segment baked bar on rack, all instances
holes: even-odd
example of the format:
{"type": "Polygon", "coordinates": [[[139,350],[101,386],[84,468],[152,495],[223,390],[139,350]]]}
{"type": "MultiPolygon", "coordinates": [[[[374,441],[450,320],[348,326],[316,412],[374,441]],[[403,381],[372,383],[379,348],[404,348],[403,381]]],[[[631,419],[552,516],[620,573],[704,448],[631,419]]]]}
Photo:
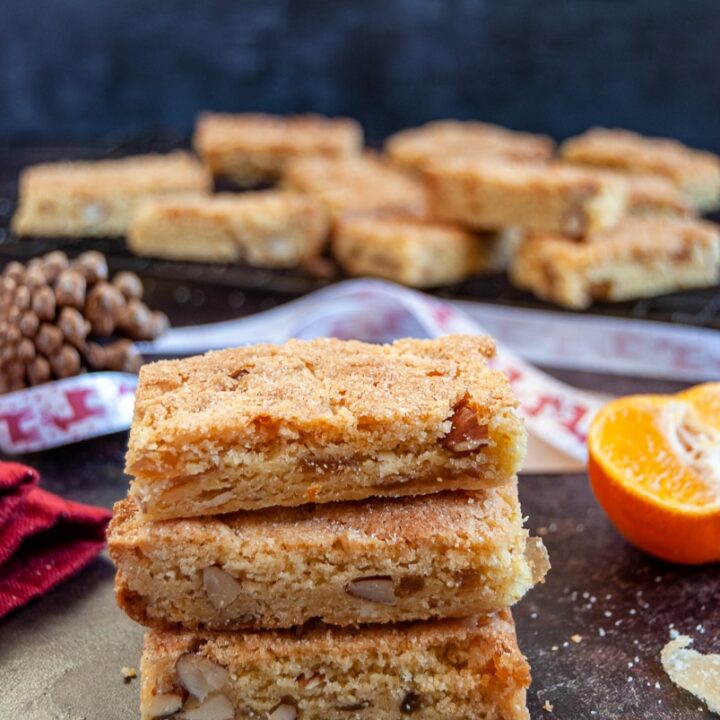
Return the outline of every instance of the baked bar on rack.
{"type": "Polygon", "coordinates": [[[436,217],[461,223],[476,229],[495,229],[510,227],[562,232],[566,234],[578,235],[615,225],[627,210],[627,184],[620,178],[612,177],[608,174],[566,166],[535,163],[521,163],[485,158],[451,159],[435,162],[426,169],[432,211],[436,217]]]}
{"type": "Polygon", "coordinates": [[[716,284],[720,278],[720,234],[716,225],[699,220],[676,218],[628,218],[614,229],[589,235],[580,243],[556,234],[540,233],[530,235],[521,245],[511,270],[511,280],[519,287],[529,290],[539,297],[569,308],[584,309],[594,301],[618,301],[652,296],[679,290],[716,284]]]}
{"type": "Polygon", "coordinates": [[[563,143],[560,152],[565,161],[577,164],[609,168],[631,173],[651,173],[667,178],[684,192],[695,209],[701,212],[708,212],[720,208],[720,157],[713,153],[692,149],[673,139],[647,137],[627,130],[617,129],[593,128],[579,136],[571,138],[563,143]]]}
{"type": "Polygon", "coordinates": [[[692,206],[683,192],[673,183],[662,176],[643,173],[636,174],[624,174],[628,187],[628,214],[641,217],[672,216],[687,216],[692,214],[692,206]]]}
{"type": "Polygon", "coordinates": [[[141,205],[131,224],[128,240],[129,248],[136,254],[176,259],[223,262],[243,261],[252,266],[269,267],[293,267],[319,255],[327,238],[328,222],[324,208],[311,198],[292,193],[272,191],[223,194],[199,197],[160,198],[147,201],[141,205]]]}
{"type": "Polygon", "coordinates": [[[441,120],[428,123],[420,127],[403,130],[389,137],[385,144],[385,152],[394,163],[411,170],[421,171],[438,159],[453,157],[495,156],[516,161],[547,161],[554,152],[554,141],[546,136],[514,131],[492,124],[474,121],[441,120]]]}
{"type": "Polygon", "coordinates": [[[133,498],[117,503],[108,535],[109,552],[117,567],[116,590],[119,605],[135,620],[151,627],[223,630],[243,628],[288,628],[317,619],[332,625],[394,622],[442,617],[462,617],[506,608],[518,601],[545,573],[549,564],[542,543],[524,530],[515,482],[504,486],[470,493],[456,492],[426,496],[270,509],[211,517],[144,522],[133,498]]]}
{"type": "Polygon", "coordinates": [[[478,272],[492,269],[496,238],[488,233],[486,237],[450,223],[432,222],[410,217],[363,214],[347,214],[337,223],[332,242],[333,255],[350,276],[373,276],[420,288],[441,286],[459,282],[478,272]]]}
{"type": "Polygon", "coordinates": [[[195,149],[204,160],[214,175],[227,178],[240,187],[249,188],[278,181],[287,161],[300,156],[340,157],[360,153],[363,140],[362,129],[356,121],[345,118],[329,118],[318,115],[276,116],[253,113],[243,114],[226,114],[205,112],[198,117],[193,142],[195,149]]]}
{"type": "Polygon", "coordinates": [[[164,155],[148,155],[109,160],[53,163],[31,166],[22,171],[19,183],[19,205],[12,224],[13,230],[20,235],[49,236],[120,236],[126,233],[139,203],[146,198],[171,194],[184,193],[197,195],[210,192],[211,178],[198,160],[188,153],[179,151],[164,155]]]}
{"type": "Polygon", "coordinates": [[[528,664],[518,647],[513,620],[509,611],[467,619],[391,626],[333,629],[320,626],[284,632],[206,633],[150,631],[146,633],[141,664],[141,719],[154,720],[176,716],[191,719],[231,720],[235,718],[266,718],[273,720],[403,720],[410,715],[417,720],[448,718],[455,720],[529,720],[525,695],[531,679],[528,664]]]}
{"type": "Polygon", "coordinates": [[[208,353],[203,356],[144,365],[140,373],[125,469],[134,477],[132,492],[149,518],[188,517],[275,506],[422,494],[450,489],[472,490],[510,482],[520,467],[527,437],[506,377],[486,365],[495,348],[490,338],[457,335],[431,340],[400,340],[386,346],[331,339],[292,340],[280,346],[259,345],[208,353]]]}
{"type": "Polygon", "coordinates": [[[293,161],[286,166],[282,182],[285,187],[311,196],[322,202],[333,219],[338,220],[345,212],[388,211],[423,217],[427,211],[427,195],[422,181],[369,152],[358,156],[339,158],[308,157],[293,161]]]}

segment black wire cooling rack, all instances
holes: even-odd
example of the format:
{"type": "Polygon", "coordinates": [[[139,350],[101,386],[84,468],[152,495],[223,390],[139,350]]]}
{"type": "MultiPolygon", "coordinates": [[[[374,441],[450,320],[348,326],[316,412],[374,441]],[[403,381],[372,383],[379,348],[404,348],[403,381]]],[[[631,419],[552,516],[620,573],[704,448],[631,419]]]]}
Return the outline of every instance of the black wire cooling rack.
{"type": "MultiPolygon", "coordinates": [[[[266,270],[234,264],[208,264],[144,258],[131,254],[121,239],[108,238],[71,240],[63,239],[19,239],[10,232],[10,223],[17,196],[17,179],[20,168],[28,164],[59,159],[120,157],[125,155],[167,151],[188,147],[187,136],[163,131],[133,136],[109,136],[93,146],[40,146],[0,149],[0,268],[12,260],[26,261],[30,258],[57,249],[62,249],[72,256],[89,249],[99,250],[107,256],[113,271],[132,270],[144,277],[185,284],[213,285],[240,291],[262,292],[281,300],[300,296],[342,279],[342,273],[330,263],[319,273],[306,269],[280,270],[266,270]]],[[[720,286],[682,292],[631,302],[594,304],[591,310],[592,314],[619,317],[640,318],[720,329],[720,286]]],[[[556,308],[512,287],[503,273],[477,276],[459,284],[434,290],[433,294],[441,297],[489,302],[505,305],[542,309],[556,308]]]]}

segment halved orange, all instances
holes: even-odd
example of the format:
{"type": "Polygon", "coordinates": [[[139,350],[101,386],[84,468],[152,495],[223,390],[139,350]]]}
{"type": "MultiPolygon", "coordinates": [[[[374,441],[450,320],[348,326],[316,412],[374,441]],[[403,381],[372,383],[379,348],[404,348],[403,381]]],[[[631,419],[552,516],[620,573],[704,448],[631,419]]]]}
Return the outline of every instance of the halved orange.
{"type": "Polygon", "coordinates": [[[594,419],[588,436],[589,476],[595,495],[615,526],[631,543],[648,553],[671,562],[694,564],[720,561],[720,383],[707,383],[675,395],[640,395],[621,398],[606,405],[594,419]]]}

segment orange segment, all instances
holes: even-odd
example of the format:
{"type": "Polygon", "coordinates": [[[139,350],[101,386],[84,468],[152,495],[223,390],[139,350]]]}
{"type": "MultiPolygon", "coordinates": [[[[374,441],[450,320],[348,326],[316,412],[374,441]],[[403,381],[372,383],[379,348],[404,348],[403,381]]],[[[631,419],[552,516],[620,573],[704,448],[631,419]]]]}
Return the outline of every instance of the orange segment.
{"type": "Polygon", "coordinates": [[[716,429],[720,430],[720,382],[698,385],[678,394],[678,397],[692,404],[704,422],[716,429]]]}
{"type": "Polygon", "coordinates": [[[616,527],[630,542],[649,553],[669,561],[693,564],[720,560],[720,383],[710,383],[673,396],[631,396],[611,402],[595,417],[588,438],[590,480],[596,496],[616,527]]]}

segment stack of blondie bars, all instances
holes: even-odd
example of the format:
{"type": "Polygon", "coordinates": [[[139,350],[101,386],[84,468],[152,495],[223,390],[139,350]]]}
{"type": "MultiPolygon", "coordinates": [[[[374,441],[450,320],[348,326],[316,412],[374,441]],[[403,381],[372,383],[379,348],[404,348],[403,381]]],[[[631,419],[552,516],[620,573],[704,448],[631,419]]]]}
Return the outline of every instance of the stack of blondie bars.
{"type": "Polygon", "coordinates": [[[524,455],[526,435],[505,376],[487,366],[495,347],[487,338],[451,336],[436,340],[403,340],[383,346],[329,339],[247,347],[145,366],[141,373],[126,468],[134,478],[128,498],[116,504],[108,544],[117,568],[116,597],[129,616],[147,626],[142,661],[141,718],[313,720],[397,719],[512,720],[528,718],[524,699],[530,670],[517,645],[510,607],[544,576],[548,566],[545,550],[523,527],[516,477],[524,455]]]}

